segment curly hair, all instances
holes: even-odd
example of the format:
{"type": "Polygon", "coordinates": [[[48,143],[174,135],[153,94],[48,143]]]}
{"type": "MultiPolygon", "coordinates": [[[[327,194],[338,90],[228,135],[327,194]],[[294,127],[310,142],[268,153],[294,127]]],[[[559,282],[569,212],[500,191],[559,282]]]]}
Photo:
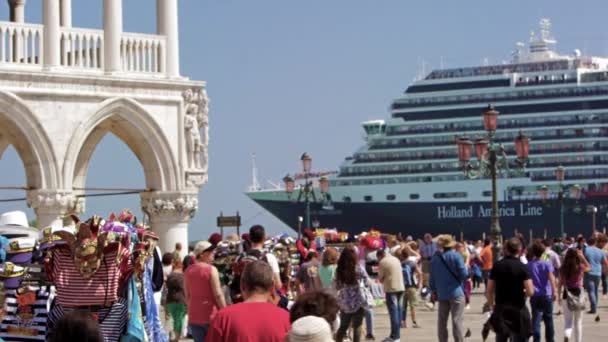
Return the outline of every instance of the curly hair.
{"type": "Polygon", "coordinates": [[[357,255],[353,247],[346,247],[342,252],[338,260],[335,276],[336,278],[336,282],[346,285],[353,285],[357,283],[357,275],[356,268],[358,261],[357,255]]]}
{"type": "Polygon", "coordinates": [[[306,292],[299,296],[293,305],[290,311],[290,322],[292,323],[302,317],[311,315],[323,318],[332,326],[333,322],[335,321],[338,314],[339,308],[336,298],[332,295],[322,290],[315,290],[306,292]]]}

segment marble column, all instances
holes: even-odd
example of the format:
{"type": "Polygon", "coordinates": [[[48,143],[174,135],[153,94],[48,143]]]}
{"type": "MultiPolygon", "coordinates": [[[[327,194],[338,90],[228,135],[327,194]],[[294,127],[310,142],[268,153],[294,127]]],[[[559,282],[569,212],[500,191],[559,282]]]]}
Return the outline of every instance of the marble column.
{"type": "Polygon", "coordinates": [[[59,0],[61,1],[60,6],[60,23],[61,27],[72,27],[72,11],[71,0],[59,0]]]}
{"type": "Polygon", "coordinates": [[[84,198],[77,198],[71,191],[49,190],[30,190],[27,195],[27,204],[35,211],[37,218],[37,222],[38,228],[43,228],[51,226],[59,227],[63,226],[64,219],[67,215],[74,214],[78,215],[84,211],[84,198]]]}
{"type": "Polygon", "coordinates": [[[60,17],[59,0],[43,0],[43,10],[44,40],[44,66],[47,68],[52,68],[60,66],[60,17]]]}
{"type": "Polygon", "coordinates": [[[10,14],[9,14],[11,23],[12,22],[21,23],[24,23],[25,19],[25,4],[26,0],[8,0],[8,2],[10,10],[10,14]]]}
{"type": "MultiPolygon", "coordinates": [[[[25,0],[8,0],[10,11],[9,16],[11,22],[20,23],[25,23],[25,0]]],[[[17,33],[13,38],[13,42],[14,46],[13,51],[13,57],[16,62],[21,62],[21,60],[24,55],[24,48],[23,37],[17,33]]]]}
{"type": "Polygon", "coordinates": [[[123,25],[122,0],[103,0],[103,18],[104,40],[104,60],[106,73],[113,73],[122,71],[120,50],[123,25]]]}
{"type": "Polygon", "coordinates": [[[183,247],[182,252],[184,253],[183,257],[187,251],[188,241],[188,224],[198,208],[198,201],[196,193],[171,192],[147,192],[141,194],[141,203],[142,209],[149,217],[150,229],[160,236],[159,246],[163,253],[173,251],[177,242],[181,243],[183,247]]]}
{"type": "Polygon", "coordinates": [[[178,14],[178,0],[157,0],[157,31],[159,35],[163,35],[166,37],[165,54],[165,70],[168,77],[180,77],[179,48],[178,14]]]}

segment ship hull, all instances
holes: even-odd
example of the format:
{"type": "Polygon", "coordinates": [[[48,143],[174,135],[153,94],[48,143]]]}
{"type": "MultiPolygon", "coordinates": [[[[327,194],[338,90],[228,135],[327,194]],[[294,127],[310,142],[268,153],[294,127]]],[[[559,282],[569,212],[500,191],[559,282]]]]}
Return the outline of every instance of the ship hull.
{"type": "MultiPolygon", "coordinates": [[[[311,220],[318,223],[319,227],[335,228],[353,234],[358,234],[371,228],[375,228],[386,233],[408,235],[419,237],[426,233],[437,234],[450,234],[467,239],[479,239],[489,232],[491,208],[491,204],[487,202],[429,203],[411,203],[333,203],[333,209],[327,210],[317,203],[311,204],[311,220]]],[[[556,201],[547,202],[530,200],[499,203],[500,221],[503,236],[512,236],[517,231],[529,237],[531,232],[535,238],[560,236],[560,204],[556,201]]],[[[570,236],[580,234],[591,235],[593,227],[592,215],[586,211],[587,204],[599,206],[599,202],[584,199],[574,203],[566,204],[564,208],[564,233],[570,236]]],[[[283,222],[297,231],[299,216],[305,217],[305,204],[292,201],[286,201],[255,199],[256,202],[283,222]]],[[[597,229],[606,226],[606,219],[597,217],[597,229]]]]}

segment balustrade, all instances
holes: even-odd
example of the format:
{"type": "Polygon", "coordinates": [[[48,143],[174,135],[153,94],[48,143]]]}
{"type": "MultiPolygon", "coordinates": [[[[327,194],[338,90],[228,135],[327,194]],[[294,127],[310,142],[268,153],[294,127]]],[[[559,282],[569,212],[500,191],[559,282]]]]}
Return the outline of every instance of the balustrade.
{"type": "Polygon", "coordinates": [[[28,24],[9,22],[0,22],[0,63],[6,64],[25,65],[42,65],[43,33],[43,25],[28,24]]]}

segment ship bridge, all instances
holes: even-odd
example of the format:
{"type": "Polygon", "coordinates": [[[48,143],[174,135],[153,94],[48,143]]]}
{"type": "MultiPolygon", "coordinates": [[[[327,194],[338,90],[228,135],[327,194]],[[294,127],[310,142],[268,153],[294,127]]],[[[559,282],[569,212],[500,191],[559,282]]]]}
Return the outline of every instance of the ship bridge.
{"type": "Polygon", "coordinates": [[[84,207],[83,193],[90,159],[96,146],[106,134],[112,133],[122,140],[138,158],[144,171],[146,188],[141,194],[141,207],[149,217],[151,228],[159,234],[162,250],[171,250],[176,242],[187,244],[187,224],[197,209],[197,194],[207,178],[208,101],[203,82],[189,80],[180,74],[178,24],[178,0],[157,0],[157,34],[123,32],[122,0],[86,0],[103,2],[103,30],[72,27],[71,0],[42,0],[42,23],[28,23],[25,19],[26,0],[9,0],[10,21],[0,23],[0,157],[9,145],[13,145],[23,162],[26,174],[27,203],[34,209],[39,226],[61,225],[64,215],[82,212],[84,207]]]}

